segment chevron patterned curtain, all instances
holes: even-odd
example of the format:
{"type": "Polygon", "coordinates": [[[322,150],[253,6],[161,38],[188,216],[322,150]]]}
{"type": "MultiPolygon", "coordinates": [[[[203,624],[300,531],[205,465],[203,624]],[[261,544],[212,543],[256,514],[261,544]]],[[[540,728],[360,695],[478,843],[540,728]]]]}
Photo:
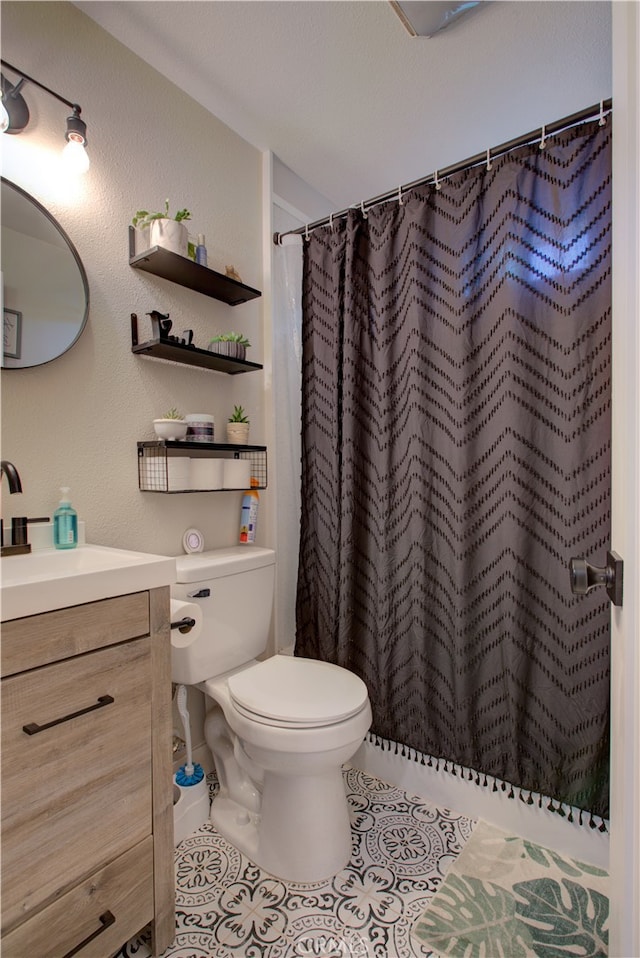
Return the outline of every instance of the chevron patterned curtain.
{"type": "Polygon", "coordinates": [[[302,505],[296,654],[337,663],[358,673],[369,687],[376,734],[445,762],[519,787],[521,797],[531,801],[531,792],[608,817],[609,605],[603,589],[579,599],[570,593],[568,566],[574,555],[603,566],[610,539],[610,338],[611,118],[604,127],[587,123],[548,139],[545,150],[532,144],[442,182],[440,191],[427,185],[363,214],[358,210],[312,233],[304,250],[303,321],[302,505]]]}

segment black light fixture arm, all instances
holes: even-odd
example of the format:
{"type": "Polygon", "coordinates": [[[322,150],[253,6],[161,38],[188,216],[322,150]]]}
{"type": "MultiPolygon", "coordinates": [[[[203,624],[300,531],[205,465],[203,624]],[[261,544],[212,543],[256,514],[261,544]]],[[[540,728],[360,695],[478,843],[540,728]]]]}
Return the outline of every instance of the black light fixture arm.
{"type": "MultiPolygon", "coordinates": [[[[76,146],[87,147],[87,127],[80,115],[81,109],[80,105],[69,100],[2,58],[1,66],[21,77],[14,85],[2,73],[2,103],[3,107],[2,128],[5,133],[21,133],[29,123],[29,112],[28,107],[20,91],[25,82],[31,83],[71,109],[72,113],[67,118],[65,138],[73,152],[76,146]]],[[[86,152],[78,162],[78,153],[72,152],[75,167],[78,172],[83,172],[89,167],[86,152]]]]}
{"type": "Polygon", "coordinates": [[[71,102],[54,91],[50,88],[36,80],[32,77],[3,59],[0,62],[2,66],[19,75],[23,80],[13,88],[16,89],[24,81],[28,81],[51,95],[59,101],[70,107],[79,114],[81,113],[81,108],[79,104],[71,102]]]}

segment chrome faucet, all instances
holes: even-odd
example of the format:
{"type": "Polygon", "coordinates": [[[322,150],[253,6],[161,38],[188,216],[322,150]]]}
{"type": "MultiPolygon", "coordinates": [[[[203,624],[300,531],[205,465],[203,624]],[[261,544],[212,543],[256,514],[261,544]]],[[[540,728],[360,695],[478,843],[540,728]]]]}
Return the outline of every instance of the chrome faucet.
{"type": "MultiPolygon", "coordinates": [[[[11,523],[12,541],[10,545],[4,545],[4,532],[2,520],[0,518],[0,555],[8,555],[23,554],[31,552],[31,546],[28,541],[27,530],[28,523],[49,521],[48,517],[32,518],[22,516],[13,518],[11,523]]],[[[9,460],[0,460],[0,477],[6,473],[10,494],[22,493],[22,483],[16,467],[9,460]]]]}

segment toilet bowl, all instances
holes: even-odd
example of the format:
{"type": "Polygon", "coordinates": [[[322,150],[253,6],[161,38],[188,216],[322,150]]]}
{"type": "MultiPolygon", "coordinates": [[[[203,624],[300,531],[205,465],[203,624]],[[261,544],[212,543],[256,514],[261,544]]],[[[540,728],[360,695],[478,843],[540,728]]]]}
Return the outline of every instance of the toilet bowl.
{"type": "MultiPolygon", "coordinates": [[[[347,864],[351,850],[349,817],[341,767],[358,749],[371,723],[371,712],[365,685],[350,672],[325,663],[285,656],[277,656],[205,682],[202,688],[221,709],[233,745],[232,760],[244,770],[251,784],[223,767],[224,785],[212,806],[211,819],[221,833],[266,871],[291,881],[316,881],[332,876],[347,864]],[[316,681],[316,689],[329,688],[333,678],[339,683],[344,674],[354,681],[340,699],[329,694],[324,709],[305,709],[298,690],[316,681]],[[254,688],[265,711],[256,711],[256,701],[246,692],[254,688]],[[253,805],[246,799],[252,783],[258,793],[253,805]]],[[[225,735],[214,715],[205,724],[206,739],[219,768],[225,764],[218,745],[225,735]]]]}
{"type": "Polygon", "coordinates": [[[172,590],[175,596],[202,606],[202,629],[195,641],[172,648],[173,681],[196,685],[209,697],[204,736],[215,760],[220,789],[211,806],[211,820],[221,834],[258,865],[275,876],[297,883],[328,879],[346,865],[352,852],[348,808],[341,768],[356,752],[371,724],[371,710],[366,687],[358,675],[332,664],[278,654],[261,662],[256,659],[266,646],[273,593],[275,555],[271,550],[243,546],[177,558],[178,583],[172,590]]]}

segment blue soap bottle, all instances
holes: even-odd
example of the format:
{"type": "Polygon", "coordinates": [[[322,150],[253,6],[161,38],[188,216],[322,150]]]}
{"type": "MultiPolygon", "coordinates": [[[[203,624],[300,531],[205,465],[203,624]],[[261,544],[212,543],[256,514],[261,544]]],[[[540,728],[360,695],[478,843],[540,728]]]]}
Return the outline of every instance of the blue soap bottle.
{"type": "Polygon", "coordinates": [[[72,508],[69,497],[69,487],[62,487],[61,490],[62,497],[58,509],[55,511],[53,519],[53,534],[54,544],[57,549],[71,549],[76,547],[78,542],[78,523],[76,511],[72,508]]]}
{"type": "Polygon", "coordinates": [[[207,252],[205,244],[205,238],[203,234],[198,234],[196,250],[196,263],[206,267],[207,265],[207,252]]]}

